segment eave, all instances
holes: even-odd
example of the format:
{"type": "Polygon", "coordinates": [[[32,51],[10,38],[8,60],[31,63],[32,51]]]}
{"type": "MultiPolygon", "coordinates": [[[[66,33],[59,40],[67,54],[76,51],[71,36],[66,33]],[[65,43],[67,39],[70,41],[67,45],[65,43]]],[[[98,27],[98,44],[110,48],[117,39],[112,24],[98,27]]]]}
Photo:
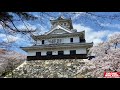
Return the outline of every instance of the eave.
{"type": "Polygon", "coordinates": [[[66,43],[62,44],[55,44],[43,45],[39,45],[28,47],[21,47],[21,49],[25,51],[33,50],[37,50],[40,49],[38,50],[52,49],[58,49],[62,48],[60,49],[71,48],[75,48],[84,47],[89,48],[93,46],[93,43],[69,43],[65,44],[66,43]]]}
{"type": "Polygon", "coordinates": [[[39,40],[37,39],[41,40],[39,39],[44,39],[57,38],[61,38],[75,36],[79,36],[84,35],[84,40],[85,38],[85,32],[83,31],[81,32],[70,33],[60,34],[53,34],[45,35],[31,36],[34,40],[39,40]]]}

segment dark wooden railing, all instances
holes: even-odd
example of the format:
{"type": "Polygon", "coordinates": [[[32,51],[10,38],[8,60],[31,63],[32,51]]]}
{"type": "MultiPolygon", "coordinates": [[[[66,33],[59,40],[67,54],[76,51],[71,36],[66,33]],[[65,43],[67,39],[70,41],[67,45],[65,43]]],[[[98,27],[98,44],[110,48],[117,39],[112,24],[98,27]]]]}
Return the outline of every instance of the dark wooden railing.
{"type": "Polygon", "coordinates": [[[80,44],[82,42],[86,42],[86,40],[84,39],[80,39],[80,44]]]}
{"type": "Polygon", "coordinates": [[[49,60],[62,59],[87,59],[87,54],[76,54],[74,55],[58,55],[44,56],[27,56],[27,59],[28,61],[33,60],[49,60]]]}

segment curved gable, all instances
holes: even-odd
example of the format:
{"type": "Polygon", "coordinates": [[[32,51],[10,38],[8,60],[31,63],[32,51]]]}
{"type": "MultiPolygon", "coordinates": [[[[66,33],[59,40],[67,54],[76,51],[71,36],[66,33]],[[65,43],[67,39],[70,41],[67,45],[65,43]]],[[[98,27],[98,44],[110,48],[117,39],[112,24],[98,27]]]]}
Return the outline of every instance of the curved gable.
{"type": "Polygon", "coordinates": [[[44,35],[53,34],[60,34],[69,33],[73,33],[71,31],[64,28],[59,25],[58,25],[51,30],[44,35]]]}

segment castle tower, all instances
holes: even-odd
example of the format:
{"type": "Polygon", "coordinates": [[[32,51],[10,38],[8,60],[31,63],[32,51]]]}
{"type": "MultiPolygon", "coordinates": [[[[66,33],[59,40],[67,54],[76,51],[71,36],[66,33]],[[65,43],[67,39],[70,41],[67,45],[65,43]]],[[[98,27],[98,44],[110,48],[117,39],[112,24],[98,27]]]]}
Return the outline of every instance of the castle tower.
{"type": "Polygon", "coordinates": [[[59,17],[58,18],[54,20],[50,20],[50,21],[52,25],[52,29],[53,28],[58,25],[59,25],[66,29],[72,30],[73,29],[72,20],[70,19],[65,19],[65,18],[61,16],[59,17]]]}
{"type": "Polygon", "coordinates": [[[77,30],[73,29],[72,20],[70,19],[66,19],[61,16],[54,20],[50,20],[51,24],[51,29],[47,32],[45,34],[36,36],[32,36],[32,37],[36,42],[36,44],[32,46],[28,47],[21,47],[24,51],[28,52],[27,60],[42,60],[59,59],[86,59],[87,57],[88,49],[93,46],[93,43],[86,43],[85,36],[85,31],[77,32],[77,30]]]}

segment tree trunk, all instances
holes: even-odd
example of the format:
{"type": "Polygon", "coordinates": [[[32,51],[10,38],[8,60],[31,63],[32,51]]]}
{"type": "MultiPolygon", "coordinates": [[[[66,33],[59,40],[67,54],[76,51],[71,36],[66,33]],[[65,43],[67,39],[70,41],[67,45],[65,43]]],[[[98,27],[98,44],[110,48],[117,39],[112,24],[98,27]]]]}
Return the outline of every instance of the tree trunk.
{"type": "Polygon", "coordinates": [[[117,48],[117,44],[119,43],[115,43],[115,50],[117,48]]]}

